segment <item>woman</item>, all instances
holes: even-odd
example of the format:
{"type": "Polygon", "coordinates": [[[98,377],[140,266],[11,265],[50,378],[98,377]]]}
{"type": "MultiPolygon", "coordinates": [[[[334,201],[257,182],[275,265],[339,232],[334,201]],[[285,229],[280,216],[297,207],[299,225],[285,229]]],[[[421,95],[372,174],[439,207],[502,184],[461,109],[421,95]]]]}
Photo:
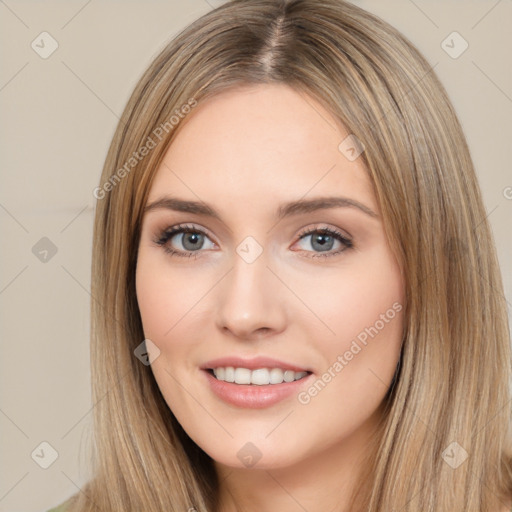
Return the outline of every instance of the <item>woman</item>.
{"type": "Polygon", "coordinates": [[[196,20],[162,51],[137,84],[113,139],[98,189],[92,277],[92,372],[96,446],[94,479],[64,506],[64,510],[182,511],[289,510],[384,511],[507,511],[512,507],[512,484],[509,415],[510,350],[505,301],[493,243],[465,138],[447,95],[427,62],[401,34],[378,18],[342,0],[235,0],[196,20]]]}

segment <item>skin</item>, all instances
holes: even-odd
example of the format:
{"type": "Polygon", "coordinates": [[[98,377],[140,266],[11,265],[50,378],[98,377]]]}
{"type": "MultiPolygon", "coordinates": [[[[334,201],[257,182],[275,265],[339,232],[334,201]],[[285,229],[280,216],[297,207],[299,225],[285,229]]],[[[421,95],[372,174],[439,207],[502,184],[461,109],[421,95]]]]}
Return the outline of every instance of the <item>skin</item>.
{"type": "MultiPolygon", "coordinates": [[[[378,332],[307,404],[299,402],[297,394],[265,409],[247,409],[225,403],[211,391],[199,366],[211,359],[226,356],[269,356],[308,368],[315,374],[300,390],[305,391],[347,351],[357,336],[394,306],[405,306],[403,277],[386,238],[376,199],[361,158],[351,161],[337,147],[350,133],[313,99],[284,85],[265,84],[228,90],[197,106],[182,125],[156,174],[148,197],[148,205],[166,196],[209,203],[223,219],[155,207],[144,214],[136,277],[137,297],[146,338],[154,342],[152,371],[167,403],[190,437],[213,458],[221,479],[219,511],[228,512],[240,509],[251,511],[345,510],[360,463],[380,417],[382,404],[398,363],[402,339],[403,307],[378,332]],[[195,259],[171,255],[157,242],[163,231],[183,222],[207,233],[195,259]],[[283,202],[323,196],[343,196],[359,202],[377,214],[373,217],[354,207],[337,207],[276,219],[275,212],[283,202]],[[319,230],[332,227],[352,240],[353,247],[346,247],[336,240],[325,249],[329,257],[313,242],[319,231],[299,239],[304,227],[319,230]],[[249,265],[235,250],[248,235],[254,238],[264,251],[249,265]],[[255,467],[247,468],[236,455],[250,441],[262,455],[255,467]]],[[[166,242],[167,247],[185,253],[191,247],[179,233],[166,242]]]]}

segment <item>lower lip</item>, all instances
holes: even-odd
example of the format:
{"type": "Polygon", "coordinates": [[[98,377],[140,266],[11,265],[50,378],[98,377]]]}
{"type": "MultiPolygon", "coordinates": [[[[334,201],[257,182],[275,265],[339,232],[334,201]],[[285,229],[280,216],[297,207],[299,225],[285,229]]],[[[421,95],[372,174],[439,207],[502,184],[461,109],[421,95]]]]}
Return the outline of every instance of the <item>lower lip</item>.
{"type": "Polygon", "coordinates": [[[209,371],[203,370],[210,386],[212,390],[219,398],[228,403],[240,407],[258,409],[269,407],[293,395],[297,395],[306,382],[312,374],[292,382],[284,382],[280,384],[258,385],[241,385],[218,380],[209,371]]]}

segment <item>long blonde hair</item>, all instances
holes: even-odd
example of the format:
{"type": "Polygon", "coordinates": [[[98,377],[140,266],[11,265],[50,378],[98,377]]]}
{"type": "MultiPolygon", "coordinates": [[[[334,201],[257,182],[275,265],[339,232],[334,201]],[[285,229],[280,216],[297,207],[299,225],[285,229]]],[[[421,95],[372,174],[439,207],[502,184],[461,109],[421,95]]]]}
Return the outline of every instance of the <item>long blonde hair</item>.
{"type": "Polygon", "coordinates": [[[166,46],[141,77],[125,109],[109,149],[97,195],[92,274],[92,382],[94,409],[94,476],[69,504],[72,511],[164,511],[215,511],[218,483],[211,459],[187,437],[163,399],[151,371],[133,353],[144,337],[135,294],[136,259],[143,209],[153,177],[171,141],[197,105],[220,92],[239,85],[280,82],[316,99],[365,146],[364,160],[381,209],[386,233],[402,267],[406,283],[405,335],[399,368],[385,401],[385,418],[374,446],[369,447],[367,473],[354,497],[352,510],[417,512],[462,511],[494,512],[511,500],[512,488],[509,387],[511,353],[504,294],[492,237],[465,137],[449,99],[431,67],[408,40],[382,20],[343,0],[233,0],[197,20],[166,46]]]}

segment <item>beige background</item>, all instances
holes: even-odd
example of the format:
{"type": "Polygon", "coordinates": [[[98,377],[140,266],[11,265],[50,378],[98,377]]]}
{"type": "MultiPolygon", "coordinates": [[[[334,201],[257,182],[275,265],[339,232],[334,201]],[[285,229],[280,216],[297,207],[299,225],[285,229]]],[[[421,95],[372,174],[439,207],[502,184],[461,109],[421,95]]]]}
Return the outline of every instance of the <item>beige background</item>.
{"type": "MultiPolygon", "coordinates": [[[[44,511],[77,491],[87,478],[85,449],[90,438],[91,409],[88,361],[90,258],[94,201],[92,192],[99,182],[101,168],[115,126],[134,84],[154,55],[179,29],[220,3],[213,0],[163,1],[4,1],[0,2],[0,35],[3,44],[0,82],[2,187],[0,193],[0,211],[2,250],[0,275],[1,336],[0,411],[1,453],[0,482],[0,511],[44,511]],[[41,47],[39,33],[47,30],[60,46],[45,60],[31,48],[32,40],[41,47]],[[49,252],[44,263],[33,252],[32,247],[44,236],[58,249],[55,255],[49,252]],[[47,470],[35,463],[51,462],[51,450],[42,441],[49,443],[59,456],[47,470]]],[[[412,40],[430,61],[449,92],[469,140],[499,252],[509,305],[512,301],[512,245],[510,228],[512,217],[512,77],[510,64],[512,1],[359,0],[354,2],[387,20],[412,40]],[[454,60],[440,45],[455,30],[470,44],[462,55],[454,60]]],[[[455,51],[462,41],[455,40],[455,51]]]]}

